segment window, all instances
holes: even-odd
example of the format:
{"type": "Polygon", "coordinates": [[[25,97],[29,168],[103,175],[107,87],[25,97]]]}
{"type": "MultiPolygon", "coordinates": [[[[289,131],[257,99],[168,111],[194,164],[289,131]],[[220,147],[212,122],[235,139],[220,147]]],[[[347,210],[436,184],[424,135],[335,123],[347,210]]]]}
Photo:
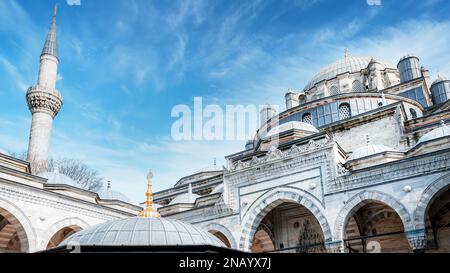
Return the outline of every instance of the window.
{"type": "Polygon", "coordinates": [[[412,119],[416,119],[417,117],[417,112],[413,109],[411,108],[409,109],[412,119]]]}
{"type": "Polygon", "coordinates": [[[350,106],[348,103],[344,103],[339,105],[339,116],[340,120],[346,119],[351,117],[351,113],[350,106]]]}
{"type": "Polygon", "coordinates": [[[340,94],[340,91],[338,87],[336,86],[332,86],[329,91],[329,94],[332,96],[340,94]]]}
{"type": "Polygon", "coordinates": [[[355,80],[354,82],[353,80],[352,87],[352,92],[356,93],[363,92],[364,92],[364,90],[363,86],[361,82],[357,80],[355,80]]]}
{"type": "Polygon", "coordinates": [[[312,117],[310,113],[305,113],[302,118],[302,121],[306,123],[312,124],[312,117]]]}

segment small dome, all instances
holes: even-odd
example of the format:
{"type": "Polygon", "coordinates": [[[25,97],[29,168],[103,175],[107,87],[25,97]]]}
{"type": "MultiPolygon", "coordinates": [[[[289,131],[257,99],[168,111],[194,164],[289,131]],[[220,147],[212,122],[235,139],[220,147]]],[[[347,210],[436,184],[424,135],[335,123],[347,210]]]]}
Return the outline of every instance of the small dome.
{"type": "Polygon", "coordinates": [[[211,193],[211,194],[222,193],[224,192],[224,185],[222,182],[220,185],[216,186],[212,192],[211,193]]]}
{"type": "Polygon", "coordinates": [[[96,193],[99,195],[100,199],[107,200],[118,200],[123,201],[129,203],[130,201],[130,200],[127,196],[120,192],[112,190],[113,189],[107,188],[102,188],[96,193]]]}
{"type": "Polygon", "coordinates": [[[294,129],[310,132],[315,133],[319,133],[319,130],[312,125],[308,123],[297,121],[292,121],[276,126],[270,130],[269,131],[266,135],[265,138],[277,135],[283,132],[294,129]]]}
{"type": "Polygon", "coordinates": [[[438,75],[436,80],[434,81],[433,81],[432,85],[434,85],[441,82],[447,81],[447,80],[446,78],[441,76],[442,75],[438,75]]]}
{"type": "Polygon", "coordinates": [[[187,193],[184,193],[177,196],[169,203],[169,205],[178,204],[191,204],[195,203],[196,199],[200,196],[192,192],[192,188],[191,184],[189,184],[188,191],[187,193]]]}
{"type": "Polygon", "coordinates": [[[409,53],[411,54],[408,54],[404,56],[401,58],[400,57],[399,63],[405,60],[410,58],[414,58],[419,59],[415,54],[409,53]]]}
{"type": "Polygon", "coordinates": [[[393,148],[383,145],[371,144],[369,143],[364,146],[357,149],[353,152],[349,158],[349,160],[354,160],[358,159],[377,154],[385,152],[395,152],[397,151],[393,148]]]}
{"type": "Polygon", "coordinates": [[[197,173],[214,172],[218,172],[223,171],[222,167],[215,165],[211,165],[213,166],[208,166],[198,170],[198,171],[194,172],[197,173]]]}
{"type": "Polygon", "coordinates": [[[65,246],[69,244],[76,244],[94,246],[165,246],[188,245],[209,245],[221,247],[225,247],[221,241],[213,235],[194,226],[188,223],[173,219],[155,218],[134,217],[132,218],[122,219],[109,221],[80,231],[72,235],[61,243],[60,246],[65,246]]]}
{"type": "Polygon", "coordinates": [[[418,144],[421,143],[422,143],[436,139],[443,138],[441,137],[446,137],[450,136],[450,127],[443,122],[442,122],[441,126],[429,132],[424,135],[419,139],[418,144]]]}
{"type": "Polygon", "coordinates": [[[68,176],[60,173],[56,170],[52,172],[47,172],[39,174],[39,176],[40,176],[47,179],[47,183],[45,184],[60,185],[68,185],[74,187],[81,188],[80,184],[79,184],[71,178],[68,176]]]}

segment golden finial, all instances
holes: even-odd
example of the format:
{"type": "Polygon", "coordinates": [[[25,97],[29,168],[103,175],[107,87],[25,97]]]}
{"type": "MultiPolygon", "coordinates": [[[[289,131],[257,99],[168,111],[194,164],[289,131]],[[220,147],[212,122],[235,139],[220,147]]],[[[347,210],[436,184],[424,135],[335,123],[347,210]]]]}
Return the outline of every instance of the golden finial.
{"type": "Polygon", "coordinates": [[[57,13],[58,6],[57,2],[54,7],[54,17],[56,17],[57,13]]]}
{"type": "Polygon", "coordinates": [[[153,208],[153,202],[151,186],[152,186],[151,181],[153,177],[153,174],[151,170],[150,170],[147,176],[147,186],[146,199],[147,197],[145,204],[146,204],[146,208],[138,214],[139,217],[150,218],[160,218],[160,214],[153,208]]]}
{"type": "Polygon", "coordinates": [[[348,50],[346,47],[344,50],[344,57],[346,63],[348,59],[348,50]]]}

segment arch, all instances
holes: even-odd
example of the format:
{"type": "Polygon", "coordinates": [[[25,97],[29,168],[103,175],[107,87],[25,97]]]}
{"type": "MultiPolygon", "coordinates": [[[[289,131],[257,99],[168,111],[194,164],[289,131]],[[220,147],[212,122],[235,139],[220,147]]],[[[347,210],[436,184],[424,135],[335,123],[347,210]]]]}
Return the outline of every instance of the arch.
{"type": "Polygon", "coordinates": [[[322,230],[324,236],[325,242],[331,242],[332,238],[331,229],[325,216],[323,207],[319,201],[314,196],[309,193],[299,189],[288,187],[280,187],[268,191],[254,201],[253,203],[245,213],[242,222],[242,228],[239,245],[239,249],[250,252],[253,238],[262,219],[273,209],[279,205],[286,202],[292,202],[303,206],[313,214],[317,220],[322,230]]]}
{"type": "Polygon", "coordinates": [[[21,252],[32,252],[36,251],[36,235],[30,221],[27,216],[23,213],[21,209],[9,201],[4,199],[0,198],[0,214],[10,222],[16,230],[18,235],[21,246],[21,252]]]}
{"type": "Polygon", "coordinates": [[[408,211],[404,205],[394,197],[382,192],[371,190],[365,190],[355,195],[347,201],[345,205],[341,210],[338,215],[336,219],[334,230],[334,237],[339,241],[343,241],[345,228],[350,217],[359,209],[368,203],[374,201],[382,203],[388,206],[394,210],[399,216],[403,223],[404,228],[405,232],[408,231],[413,230],[413,222],[411,217],[408,211]]]}
{"type": "Polygon", "coordinates": [[[46,231],[44,239],[41,242],[41,248],[45,250],[47,246],[54,235],[61,230],[67,227],[79,227],[81,230],[90,227],[88,223],[81,219],[77,217],[72,217],[74,218],[67,218],[59,221],[55,223],[46,231]]]}
{"type": "Polygon", "coordinates": [[[329,92],[330,95],[332,96],[336,95],[341,94],[339,87],[336,85],[332,85],[334,86],[330,87],[329,92]]]}
{"type": "Polygon", "coordinates": [[[354,80],[352,84],[352,92],[359,93],[364,92],[364,88],[362,84],[359,80],[354,80]]]}
{"type": "Polygon", "coordinates": [[[208,231],[209,232],[213,231],[217,231],[221,233],[226,237],[230,244],[230,247],[233,249],[237,249],[237,244],[235,239],[233,235],[229,230],[229,229],[222,225],[217,223],[209,223],[203,227],[203,229],[208,231]]]}
{"type": "Polygon", "coordinates": [[[339,114],[339,119],[342,120],[346,119],[351,117],[351,107],[349,103],[341,103],[338,108],[339,114]]]}
{"type": "Polygon", "coordinates": [[[307,112],[306,114],[305,112],[302,116],[302,122],[312,124],[312,117],[311,113],[307,112]]]}
{"type": "Polygon", "coordinates": [[[415,109],[411,108],[409,110],[411,115],[411,119],[416,119],[418,117],[417,112],[415,109]]]}
{"type": "Polygon", "coordinates": [[[426,213],[428,206],[433,203],[434,200],[438,197],[440,193],[450,188],[450,173],[449,173],[442,176],[430,184],[423,192],[420,198],[416,208],[414,212],[414,224],[416,229],[425,229],[426,213]]]}

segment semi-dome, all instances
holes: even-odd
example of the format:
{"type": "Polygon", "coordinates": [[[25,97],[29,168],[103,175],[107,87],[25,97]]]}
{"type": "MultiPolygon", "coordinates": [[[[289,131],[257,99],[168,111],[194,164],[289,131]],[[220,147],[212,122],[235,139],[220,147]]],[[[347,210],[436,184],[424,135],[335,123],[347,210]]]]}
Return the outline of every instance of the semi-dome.
{"type": "Polygon", "coordinates": [[[155,246],[198,245],[209,245],[221,247],[225,247],[223,243],[213,235],[203,230],[188,223],[173,219],[136,217],[123,219],[109,221],[86,229],[78,232],[69,237],[60,244],[60,246],[66,246],[70,244],[77,244],[87,246],[155,246]]]}
{"type": "Polygon", "coordinates": [[[450,136],[450,127],[443,122],[440,123],[442,123],[440,127],[432,130],[424,135],[419,139],[418,144],[421,143],[422,143],[436,139],[443,138],[441,137],[446,137],[450,136]]]}
{"type": "Polygon", "coordinates": [[[366,137],[367,138],[366,142],[367,141],[366,145],[356,149],[351,155],[349,158],[349,161],[358,159],[386,152],[397,152],[397,150],[388,146],[379,144],[371,144],[370,141],[368,134],[366,137]]]}
{"type": "Polygon", "coordinates": [[[359,72],[364,69],[368,67],[369,63],[374,59],[379,63],[382,69],[390,68],[395,69],[397,68],[390,63],[369,57],[365,56],[351,56],[339,60],[322,68],[317,74],[313,76],[312,80],[305,86],[304,91],[306,91],[310,89],[320,82],[324,80],[329,80],[334,78],[338,75],[345,73],[354,73],[359,72]]]}
{"type": "Polygon", "coordinates": [[[319,130],[316,128],[311,124],[305,122],[295,121],[291,121],[274,127],[265,135],[265,138],[278,135],[283,132],[285,132],[293,129],[314,133],[319,133],[319,130]]]}
{"type": "Polygon", "coordinates": [[[177,196],[169,203],[170,205],[179,204],[190,204],[195,203],[196,199],[200,197],[200,195],[194,194],[192,191],[192,187],[190,183],[188,187],[188,192],[186,193],[181,194],[177,196]]]}

